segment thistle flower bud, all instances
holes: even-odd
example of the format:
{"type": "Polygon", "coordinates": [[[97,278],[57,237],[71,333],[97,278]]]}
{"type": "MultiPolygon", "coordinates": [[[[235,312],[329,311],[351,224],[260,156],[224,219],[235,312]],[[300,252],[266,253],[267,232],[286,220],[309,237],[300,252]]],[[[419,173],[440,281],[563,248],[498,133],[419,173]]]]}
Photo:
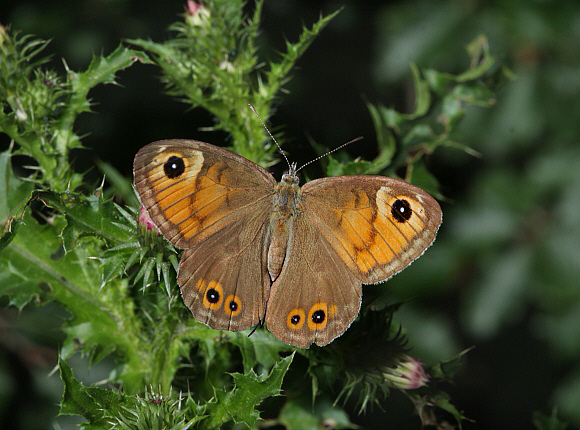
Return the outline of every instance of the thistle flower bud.
{"type": "Polygon", "coordinates": [[[426,374],[422,363],[411,356],[405,354],[400,357],[396,363],[395,367],[387,369],[383,374],[386,380],[394,387],[407,390],[416,389],[426,385],[429,380],[429,375],[426,374]]]}
{"type": "Polygon", "coordinates": [[[159,233],[158,229],[150,217],[147,211],[144,207],[141,207],[141,208],[138,219],[138,225],[142,228],[149,232],[153,231],[159,234],[159,233]]]}
{"type": "Polygon", "coordinates": [[[4,26],[0,23],[0,48],[4,43],[4,41],[6,37],[6,30],[4,26]]]}
{"type": "Polygon", "coordinates": [[[209,19],[210,15],[210,11],[203,5],[203,1],[197,2],[194,0],[188,0],[185,7],[186,15],[185,19],[187,24],[193,27],[203,25],[209,19]]]}

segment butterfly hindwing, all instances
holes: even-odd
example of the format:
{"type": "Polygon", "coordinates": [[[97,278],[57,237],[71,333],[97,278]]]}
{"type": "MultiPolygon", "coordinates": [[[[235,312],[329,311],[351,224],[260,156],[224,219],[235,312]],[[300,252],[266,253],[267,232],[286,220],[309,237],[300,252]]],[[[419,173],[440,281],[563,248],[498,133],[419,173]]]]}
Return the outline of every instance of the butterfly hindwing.
{"type": "Polygon", "coordinates": [[[247,329],[259,323],[265,314],[265,309],[271,283],[267,271],[267,254],[264,246],[268,224],[263,221],[267,218],[267,210],[262,206],[227,226],[217,235],[213,235],[196,246],[185,251],[179,267],[178,281],[184,301],[197,320],[215,329],[238,331],[247,329]]]}
{"type": "Polygon", "coordinates": [[[361,283],[337,257],[335,252],[316,226],[312,225],[307,215],[299,215],[293,220],[292,233],[289,238],[285,262],[280,274],[273,284],[268,302],[266,320],[268,329],[280,340],[286,343],[303,348],[308,348],[313,342],[322,347],[345,332],[359,312],[362,293],[361,283]]]}

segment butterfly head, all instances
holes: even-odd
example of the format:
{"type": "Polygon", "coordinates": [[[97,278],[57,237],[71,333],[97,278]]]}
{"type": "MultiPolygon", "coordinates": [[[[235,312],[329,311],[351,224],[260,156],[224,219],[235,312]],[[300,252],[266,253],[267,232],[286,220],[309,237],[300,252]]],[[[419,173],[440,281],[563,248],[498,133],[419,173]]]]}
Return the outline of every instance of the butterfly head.
{"type": "Polygon", "coordinates": [[[297,164],[295,163],[290,163],[289,166],[289,170],[282,175],[282,180],[280,181],[288,185],[298,185],[299,181],[299,179],[297,175],[297,164]]]}

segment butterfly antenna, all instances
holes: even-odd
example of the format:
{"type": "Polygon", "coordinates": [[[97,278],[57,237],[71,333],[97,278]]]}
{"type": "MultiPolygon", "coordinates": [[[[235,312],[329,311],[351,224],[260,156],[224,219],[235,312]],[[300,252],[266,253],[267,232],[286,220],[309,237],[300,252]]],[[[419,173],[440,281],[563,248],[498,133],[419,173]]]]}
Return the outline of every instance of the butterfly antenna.
{"type": "Polygon", "coordinates": [[[297,172],[303,168],[321,159],[339,150],[352,143],[363,139],[362,135],[357,137],[331,150],[306,163],[297,169],[296,168],[296,172],[297,172]]]}
{"type": "Polygon", "coordinates": [[[283,151],[281,147],[272,134],[260,116],[255,109],[252,104],[249,104],[249,106],[260,121],[268,134],[274,142],[285,159],[290,169],[292,169],[292,166],[289,161],[287,157],[283,151]]]}

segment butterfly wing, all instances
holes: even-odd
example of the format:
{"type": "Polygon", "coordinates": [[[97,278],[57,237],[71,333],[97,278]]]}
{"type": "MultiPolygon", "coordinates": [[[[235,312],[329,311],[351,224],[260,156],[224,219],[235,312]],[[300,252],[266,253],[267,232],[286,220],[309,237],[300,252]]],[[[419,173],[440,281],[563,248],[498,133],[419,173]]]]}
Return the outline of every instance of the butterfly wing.
{"type": "Polygon", "coordinates": [[[320,230],[340,259],[363,284],[382,282],[402,270],[422,254],[433,242],[442,220],[442,212],[436,200],[424,191],[403,181],[379,176],[352,176],[348,177],[325,178],[309,182],[303,188],[303,204],[312,221],[320,230]]]}
{"type": "Polygon", "coordinates": [[[256,324],[264,314],[266,298],[270,283],[267,273],[267,257],[264,252],[274,181],[271,175],[259,166],[229,151],[200,142],[188,140],[164,140],[147,145],[138,152],[134,164],[135,185],[144,206],[164,237],[179,248],[186,249],[180,263],[178,280],[184,300],[197,320],[217,329],[242,330],[256,324]]]}
{"type": "Polygon", "coordinates": [[[178,281],[184,301],[197,320],[215,329],[235,331],[244,330],[256,325],[265,315],[266,303],[271,283],[267,271],[267,253],[264,246],[268,224],[263,222],[269,215],[262,210],[247,214],[196,246],[185,251],[179,266],[178,281]]]}
{"type": "Polygon", "coordinates": [[[326,178],[312,181],[302,187],[300,210],[294,221],[288,243],[287,258],[280,274],[273,284],[268,302],[266,320],[269,328],[280,340],[305,349],[312,343],[322,346],[344,333],[359,312],[361,299],[361,284],[382,282],[403,269],[423,253],[433,241],[442,219],[441,211],[436,201],[425,192],[404,182],[383,177],[363,177],[326,178]]]}
{"type": "Polygon", "coordinates": [[[345,332],[360,310],[362,290],[360,281],[337,256],[329,242],[305,214],[301,213],[294,218],[287,246],[285,262],[279,275],[272,285],[267,306],[266,318],[267,328],[282,342],[302,348],[308,348],[313,342],[322,347],[345,332]]]}

